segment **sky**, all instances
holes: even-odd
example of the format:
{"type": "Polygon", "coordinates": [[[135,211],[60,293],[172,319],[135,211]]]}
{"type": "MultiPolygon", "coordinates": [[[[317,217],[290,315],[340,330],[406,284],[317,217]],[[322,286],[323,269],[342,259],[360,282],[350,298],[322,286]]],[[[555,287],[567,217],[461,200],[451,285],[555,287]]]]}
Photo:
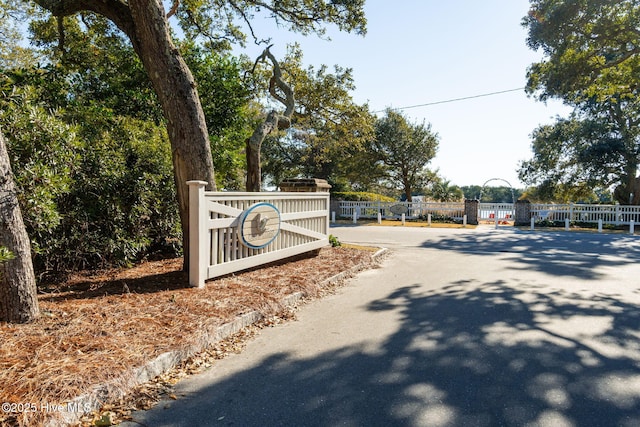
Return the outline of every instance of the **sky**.
{"type": "MultiPolygon", "coordinates": [[[[527,96],[524,91],[527,67],[542,58],[542,54],[529,49],[526,44],[526,30],[520,23],[530,7],[528,0],[367,0],[365,10],[368,23],[365,37],[329,29],[330,41],[320,39],[316,36],[305,37],[276,28],[271,21],[256,19],[255,25],[260,37],[272,37],[273,46],[270,51],[278,58],[284,57],[287,43],[300,42],[306,65],[337,65],[352,68],[356,89],[352,95],[356,103],[368,103],[372,111],[381,111],[388,107],[399,108],[505,91],[509,92],[483,97],[399,110],[413,123],[430,123],[433,131],[439,135],[439,150],[428,166],[456,186],[481,185],[490,180],[489,186],[501,186],[506,181],[515,188],[525,188],[516,175],[519,163],[532,157],[530,135],[539,125],[553,122],[556,116],[567,116],[570,110],[556,100],[545,104],[527,96]]],[[[265,47],[250,45],[240,51],[253,58],[257,57],[265,47]]]]}

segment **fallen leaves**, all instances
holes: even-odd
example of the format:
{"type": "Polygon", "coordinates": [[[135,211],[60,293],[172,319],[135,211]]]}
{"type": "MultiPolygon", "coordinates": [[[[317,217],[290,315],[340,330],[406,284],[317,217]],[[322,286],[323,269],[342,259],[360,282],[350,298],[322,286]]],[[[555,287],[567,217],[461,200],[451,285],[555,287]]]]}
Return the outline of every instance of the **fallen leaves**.
{"type": "MultiPolygon", "coordinates": [[[[256,310],[265,317],[259,327],[268,327],[295,318],[295,310],[284,307],[281,302],[286,296],[300,292],[312,299],[330,291],[323,281],[356,265],[371,264],[371,252],[350,248],[325,248],[315,256],[308,256],[208,282],[205,289],[190,288],[180,259],[151,262],[126,270],[114,270],[75,275],[65,282],[49,285],[40,297],[41,319],[29,325],[12,325],[0,323],[0,402],[67,402],[101,384],[120,381],[125,384],[126,373],[165,352],[197,343],[203,331],[230,321],[240,315],[256,310]]],[[[132,400],[103,408],[82,423],[113,422],[125,419],[132,410],[145,408],[172,393],[169,387],[182,377],[210,368],[215,361],[231,353],[241,351],[245,341],[259,331],[255,325],[193,357],[176,370],[165,374],[130,394],[132,400]]],[[[46,414],[35,412],[16,414],[0,414],[0,425],[38,425],[46,414]]]]}

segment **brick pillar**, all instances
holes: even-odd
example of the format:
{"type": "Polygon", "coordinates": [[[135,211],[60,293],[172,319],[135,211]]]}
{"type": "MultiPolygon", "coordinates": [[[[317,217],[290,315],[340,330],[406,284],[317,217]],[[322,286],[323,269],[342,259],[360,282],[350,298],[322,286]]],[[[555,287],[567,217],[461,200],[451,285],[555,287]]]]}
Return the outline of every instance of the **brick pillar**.
{"type": "Polygon", "coordinates": [[[531,218],[531,205],[530,201],[526,200],[518,200],[515,204],[515,214],[514,225],[516,226],[529,225],[531,218]]]}
{"type": "Polygon", "coordinates": [[[465,214],[467,217],[467,224],[474,225],[478,225],[478,218],[479,200],[471,200],[465,199],[465,214]]]}
{"type": "Polygon", "coordinates": [[[282,182],[279,186],[281,191],[286,192],[329,192],[331,185],[328,184],[326,180],[322,179],[314,178],[299,178],[295,179],[287,179],[282,182]]]}

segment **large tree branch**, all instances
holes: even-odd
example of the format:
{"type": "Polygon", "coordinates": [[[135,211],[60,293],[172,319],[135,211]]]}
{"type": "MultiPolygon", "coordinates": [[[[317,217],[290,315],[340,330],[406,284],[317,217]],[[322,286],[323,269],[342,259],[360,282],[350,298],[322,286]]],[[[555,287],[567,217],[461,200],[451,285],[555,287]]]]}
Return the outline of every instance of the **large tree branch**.
{"type": "Polygon", "coordinates": [[[90,11],[96,13],[105,17],[111,21],[131,39],[135,48],[135,28],[134,24],[127,1],[121,0],[34,0],[34,2],[44,9],[49,11],[54,16],[59,17],[70,16],[82,11],[90,11]]]}
{"type": "Polygon", "coordinates": [[[178,9],[180,4],[180,0],[174,0],[173,4],[170,10],[166,15],[166,19],[168,20],[170,18],[174,15],[175,15],[178,9]]]}

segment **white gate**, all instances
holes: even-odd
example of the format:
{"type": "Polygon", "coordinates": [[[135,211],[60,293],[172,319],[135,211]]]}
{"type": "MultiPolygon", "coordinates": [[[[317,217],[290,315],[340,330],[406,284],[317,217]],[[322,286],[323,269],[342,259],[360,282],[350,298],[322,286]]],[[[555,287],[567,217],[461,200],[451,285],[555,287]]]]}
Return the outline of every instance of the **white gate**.
{"type": "Polygon", "coordinates": [[[508,222],[514,220],[515,207],[514,203],[483,203],[479,203],[478,216],[478,221],[489,221],[497,223],[506,221],[508,222]]]}
{"type": "Polygon", "coordinates": [[[189,181],[189,282],[191,286],[202,287],[207,279],[231,273],[317,249],[328,245],[329,217],[329,193],[279,192],[246,193],[242,192],[207,192],[203,189],[208,183],[201,181],[189,181]]]}

